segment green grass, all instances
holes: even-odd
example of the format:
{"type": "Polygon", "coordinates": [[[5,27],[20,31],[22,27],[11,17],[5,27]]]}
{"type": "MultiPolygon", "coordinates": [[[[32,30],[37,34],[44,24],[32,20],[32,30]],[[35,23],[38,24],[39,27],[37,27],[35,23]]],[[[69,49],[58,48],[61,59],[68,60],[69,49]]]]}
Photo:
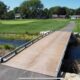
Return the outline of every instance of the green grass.
{"type": "Polygon", "coordinates": [[[11,50],[12,48],[12,50],[15,49],[15,46],[14,46],[10,44],[6,44],[4,45],[0,45],[0,49],[2,49],[11,50]]]}
{"type": "Polygon", "coordinates": [[[74,32],[79,32],[80,34],[80,19],[79,19],[75,21],[76,23],[76,27],[74,28],[74,32]]]}
{"type": "Polygon", "coordinates": [[[29,41],[33,39],[37,38],[38,35],[34,35],[33,33],[33,35],[27,34],[0,34],[0,39],[1,39],[14,40],[24,40],[29,41]]]}
{"type": "Polygon", "coordinates": [[[49,30],[57,30],[63,27],[68,24],[69,20],[67,19],[54,19],[56,20],[52,19],[39,19],[41,20],[34,19],[30,19],[28,20],[0,20],[0,32],[3,33],[28,33],[26,32],[33,33],[39,33],[40,31],[49,30]]]}

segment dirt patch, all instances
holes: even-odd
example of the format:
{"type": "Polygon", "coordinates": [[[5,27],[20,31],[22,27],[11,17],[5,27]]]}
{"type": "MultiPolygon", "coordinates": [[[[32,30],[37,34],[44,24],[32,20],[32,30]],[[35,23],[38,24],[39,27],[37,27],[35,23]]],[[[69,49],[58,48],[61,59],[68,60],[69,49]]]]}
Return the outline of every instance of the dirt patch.
{"type": "Polygon", "coordinates": [[[0,50],[0,56],[2,56],[9,53],[10,51],[11,53],[11,50],[1,49],[0,50]]]}

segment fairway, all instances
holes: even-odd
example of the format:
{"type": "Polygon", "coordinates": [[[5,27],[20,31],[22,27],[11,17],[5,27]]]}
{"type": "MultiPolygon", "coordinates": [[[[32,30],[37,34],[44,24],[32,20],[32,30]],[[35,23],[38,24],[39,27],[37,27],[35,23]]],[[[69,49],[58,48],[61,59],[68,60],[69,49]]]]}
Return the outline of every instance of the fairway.
{"type": "Polygon", "coordinates": [[[40,20],[34,19],[25,19],[27,20],[23,19],[25,20],[0,20],[0,32],[3,33],[28,33],[26,32],[33,33],[39,33],[40,31],[51,30],[57,30],[63,27],[65,27],[65,25],[67,25],[69,21],[68,19],[38,19],[40,20]]]}

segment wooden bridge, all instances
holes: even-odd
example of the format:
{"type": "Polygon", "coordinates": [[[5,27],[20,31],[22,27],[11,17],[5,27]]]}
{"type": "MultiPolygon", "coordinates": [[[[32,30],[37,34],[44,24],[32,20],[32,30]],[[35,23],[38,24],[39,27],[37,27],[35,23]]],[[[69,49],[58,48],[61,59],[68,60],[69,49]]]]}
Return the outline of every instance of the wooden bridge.
{"type": "Polygon", "coordinates": [[[45,37],[40,40],[27,48],[26,48],[18,54],[12,58],[8,61],[4,63],[1,64],[4,65],[9,66],[11,67],[24,70],[38,73],[45,75],[51,76],[53,77],[57,77],[58,74],[62,63],[63,57],[64,57],[67,46],[72,33],[72,29],[74,28],[75,24],[74,22],[70,22],[70,24],[63,29],[59,30],[61,31],[56,31],[45,37]]]}

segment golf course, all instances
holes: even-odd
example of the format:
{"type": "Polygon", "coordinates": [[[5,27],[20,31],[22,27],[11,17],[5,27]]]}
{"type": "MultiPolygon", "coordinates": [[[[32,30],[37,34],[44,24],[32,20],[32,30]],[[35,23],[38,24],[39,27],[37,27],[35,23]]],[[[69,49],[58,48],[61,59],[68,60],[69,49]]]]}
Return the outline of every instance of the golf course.
{"type": "Polygon", "coordinates": [[[0,23],[0,33],[28,33],[26,32],[31,33],[39,33],[40,31],[53,30],[57,30],[63,27],[69,23],[69,20],[67,19],[38,19],[40,20],[34,19],[30,19],[26,20],[28,19],[24,19],[22,20],[1,20],[0,23]]]}
{"type": "Polygon", "coordinates": [[[0,0],[0,80],[46,80],[80,80],[80,1],[78,0],[0,0]]]}
{"type": "MultiPolygon", "coordinates": [[[[49,30],[53,31],[58,30],[66,26],[71,20],[69,19],[19,19],[15,20],[0,20],[0,31],[1,35],[0,33],[0,38],[5,39],[16,39],[14,40],[18,39],[25,40],[30,40],[37,37],[38,35],[39,37],[40,32],[43,31],[49,31],[49,30]]],[[[76,23],[76,27],[72,30],[75,32],[80,32],[80,20],[78,19],[73,21],[77,22],[76,23]]]]}

